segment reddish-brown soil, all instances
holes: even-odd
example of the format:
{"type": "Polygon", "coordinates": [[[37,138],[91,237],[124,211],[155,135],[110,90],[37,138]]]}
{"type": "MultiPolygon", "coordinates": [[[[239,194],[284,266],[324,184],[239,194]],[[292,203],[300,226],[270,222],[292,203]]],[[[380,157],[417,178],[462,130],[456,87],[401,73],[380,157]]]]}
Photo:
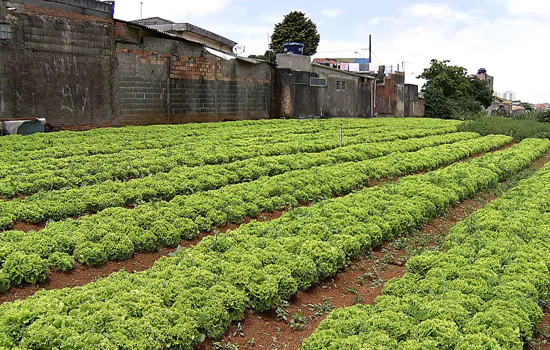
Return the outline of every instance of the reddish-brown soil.
{"type": "Polygon", "coordinates": [[[404,265],[410,254],[414,254],[426,249],[436,249],[439,242],[456,223],[487,204],[497,197],[491,193],[484,193],[474,198],[463,201],[456,207],[451,209],[442,217],[431,220],[423,229],[410,235],[392,240],[383,244],[368,255],[364,255],[352,262],[335,276],[327,279],[304,292],[300,292],[290,300],[289,306],[281,308],[287,312],[288,321],[282,321],[275,311],[259,314],[249,310],[243,320],[233,324],[221,341],[207,340],[195,348],[200,350],[211,349],[233,349],[232,345],[237,345],[239,349],[298,349],[304,339],[312,334],[319,324],[333,308],[347,307],[358,303],[373,304],[376,297],[380,295],[386,281],[404,275],[405,271],[404,265]],[[293,330],[291,326],[291,318],[301,312],[305,318],[301,329],[293,330]]]}
{"type": "Polygon", "coordinates": [[[542,321],[538,328],[539,334],[535,338],[532,343],[524,347],[525,350],[550,350],[550,308],[547,304],[544,309],[544,316],[542,321]]]}
{"type": "MultiPolygon", "coordinates": [[[[29,285],[12,288],[9,293],[0,296],[0,305],[4,302],[27,298],[40,290],[48,290],[80,286],[94,281],[117,271],[124,270],[131,272],[136,271],[142,271],[152,267],[155,262],[163,256],[167,256],[175,251],[175,249],[165,248],[155,253],[137,253],[130,260],[109,262],[105,265],[98,267],[91,267],[83,265],[77,263],[77,267],[68,273],[52,272],[49,276],[45,284],[38,286],[29,285]]],[[[254,219],[261,221],[266,221],[275,219],[283,215],[287,210],[258,214],[256,218],[245,218],[245,224],[254,219]]],[[[27,232],[31,230],[37,231],[45,226],[45,223],[39,224],[29,224],[17,222],[13,228],[27,232]]],[[[179,244],[183,247],[187,247],[194,246],[206,236],[214,234],[215,230],[210,232],[203,232],[196,238],[192,240],[184,240],[179,244]]],[[[398,181],[399,177],[390,179],[383,179],[369,182],[368,187],[372,187],[382,185],[386,183],[398,181]]],[[[224,233],[228,230],[233,230],[241,225],[231,223],[217,230],[224,233]]],[[[308,206],[312,203],[306,203],[299,206],[308,206]]],[[[131,206],[125,206],[131,210],[131,206]]]]}
{"type": "Polygon", "coordinates": [[[42,229],[46,226],[46,223],[32,224],[18,221],[13,225],[12,230],[17,230],[26,232],[33,231],[38,231],[42,229]]]}
{"type": "MultiPolygon", "coordinates": [[[[421,230],[385,243],[367,255],[363,255],[333,277],[327,279],[304,292],[300,292],[290,300],[289,305],[278,309],[283,310],[288,320],[282,320],[276,311],[259,314],[249,310],[242,321],[234,323],[222,339],[218,341],[208,340],[196,347],[197,350],[216,349],[298,349],[305,338],[311,335],[320,323],[332,309],[350,306],[357,303],[372,304],[380,294],[387,281],[405,275],[404,265],[410,256],[428,249],[437,249],[440,242],[447,234],[450,228],[474,212],[484,207],[498,197],[497,193],[488,191],[480,194],[474,198],[463,201],[457,206],[447,211],[443,217],[433,219],[421,230]],[[302,316],[299,329],[293,328],[291,321],[295,315],[300,316],[300,312],[302,316]]],[[[550,349],[550,308],[546,308],[543,322],[539,328],[541,332],[532,346],[525,348],[531,350],[550,349]]],[[[550,160],[550,152],[534,163],[530,170],[539,169],[550,160]]]]}
{"type": "MultiPolygon", "coordinates": [[[[152,253],[136,253],[132,259],[121,261],[111,261],[100,267],[91,267],[77,263],[77,267],[68,273],[54,272],[50,274],[46,283],[39,286],[27,285],[16,288],[12,288],[8,294],[0,295],[0,304],[16,300],[23,300],[34,294],[40,290],[49,290],[81,286],[107,276],[115,272],[122,270],[130,272],[136,272],[143,271],[152,267],[156,261],[163,257],[168,256],[177,250],[174,248],[162,248],[160,251],[152,253]]],[[[261,213],[255,218],[246,218],[245,222],[247,223],[254,219],[260,221],[266,221],[275,219],[283,215],[284,211],[276,211],[268,213],[261,213]]],[[[190,247],[195,245],[202,240],[205,236],[213,235],[215,231],[209,232],[202,232],[195,238],[191,240],[184,240],[180,242],[180,246],[185,247],[190,247]]],[[[229,224],[223,227],[216,230],[223,233],[237,228],[240,224],[229,224]]],[[[26,224],[18,223],[19,229],[30,228],[22,226],[26,224]]]]}

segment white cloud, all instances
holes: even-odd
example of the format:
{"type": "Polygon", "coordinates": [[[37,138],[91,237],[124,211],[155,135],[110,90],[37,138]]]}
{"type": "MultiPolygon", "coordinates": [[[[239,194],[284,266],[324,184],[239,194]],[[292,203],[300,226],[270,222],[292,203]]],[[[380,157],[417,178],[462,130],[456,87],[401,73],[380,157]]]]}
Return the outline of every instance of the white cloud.
{"type": "Polygon", "coordinates": [[[550,17],[550,1],[546,0],[507,0],[507,10],[510,15],[531,15],[537,17],[550,17]]]}
{"type": "Polygon", "coordinates": [[[323,9],[322,11],[321,9],[321,14],[327,17],[332,18],[336,18],[340,16],[343,12],[341,9],[323,9]]]}
{"type": "MultiPolygon", "coordinates": [[[[452,64],[466,67],[473,74],[481,67],[486,68],[489,74],[495,76],[495,91],[511,90],[516,92],[519,98],[533,103],[550,101],[550,94],[546,82],[550,80],[550,72],[544,69],[550,49],[541,43],[541,38],[550,37],[550,26],[542,19],[504,16],[500,18],[483,15],[470,22],[443,21],[438,18],[420,16],[415,20],[403,14],[402,19],[407,22],[400,24],[395,21],[390,25],[381,26],[379,30],[373,33],[373,52],[384,61],[379,63],[396,65],[406,60],[407,74],[407,82],[422,84],[424,83],[414,78],[428,66],[431,59],[450,59],[452,64]]],[[[373,27],[367,23],[364,30],[356,37],[364,37],[367,30],[373,27]]],[[[426,14],[432,10],[417,13],[426,14]]],[[[330,43],[326,43],[327,48],[331,47],[330,43]]],[[[375,60],[376,65],[380,62],[375,60]]]]}
{"type": "Polygon", "coordinates": [[[228,6],[231,0],[212,0],[190,1],[186,0],[182,1],[175,0],[117,0],[115,4],[115,18],[126,20],[135,20],[140,18],[140,3],[143,1],[143,17],[160,17],[177,22],[182,21],[187,18],[198,17],[222,11],[228,6]]]}
{"type": "Polygon", "coordinates": [[[409,7],[404,10],[404,15],[414,16],[413,17],[437,20],[449,20],[465,22],[469,22],[473,21],[474,17],[472,14],[465,12],[452,9],[449,4],[443,3],[418,3],[409,7]]]}

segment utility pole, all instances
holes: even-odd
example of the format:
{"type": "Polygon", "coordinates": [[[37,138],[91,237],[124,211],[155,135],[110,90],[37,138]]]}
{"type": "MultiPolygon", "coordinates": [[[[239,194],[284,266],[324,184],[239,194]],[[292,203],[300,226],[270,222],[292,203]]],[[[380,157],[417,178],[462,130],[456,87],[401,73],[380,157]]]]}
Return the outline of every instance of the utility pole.
{"type": "Polygon", "coordinates": [[[373,35],[369,34],[369,64],[373,63],[372,62],[372,36],[373,35]]]}

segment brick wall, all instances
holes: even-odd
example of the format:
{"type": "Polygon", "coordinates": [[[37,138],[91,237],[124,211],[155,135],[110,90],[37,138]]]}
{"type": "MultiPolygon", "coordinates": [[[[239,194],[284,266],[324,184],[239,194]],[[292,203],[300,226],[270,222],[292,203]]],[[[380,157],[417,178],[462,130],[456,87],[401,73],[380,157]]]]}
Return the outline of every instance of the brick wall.
{"type": "Polygon", "coordinates": [[[110,123],[116,113],[113,76],[115,71],[112,9],[110,5],[90,0],[57,0],[53,1],[33,0],[16,0],[9,3],[17,10],[8,13],[5,19],[11,30],[11,39],[0,41],[1,76],[0,93],[3,107],[0,111],[1,117],[27,117],[31,116],[46,117],[53,125],[81,125],[110,123]]]}
{"type": "Polygon", "coordinates": [[[404,75],[399,73],[395,74],[391,74],[383,79],[383,83],[376,86],[376,94],[375,113],[381,116],[404,116],[404,75]]]}
{"type": "Polygon", "coordinates": [[[120,124],[176,123],[268,118],[270,109],[272,68],[268,63],[254,64],[239,60],[225,60],[210,54],[200,45],[171,38],[152,31],[144,32],[142,28],[118,21],[115,26],[117,42],[118,81],[120,104],[120,116],[115,123],[120,124]]]}

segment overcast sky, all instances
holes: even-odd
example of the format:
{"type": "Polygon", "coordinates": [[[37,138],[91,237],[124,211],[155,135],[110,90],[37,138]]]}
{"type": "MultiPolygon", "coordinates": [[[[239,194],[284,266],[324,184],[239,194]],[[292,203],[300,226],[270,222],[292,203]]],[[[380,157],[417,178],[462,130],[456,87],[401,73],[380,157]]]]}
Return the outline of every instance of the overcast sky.
{"type": "MultiPolygon", "coordinates": [[[[435,1],[418,2],[403,0],[367,1],[350,0],[341,2],[320,0],[315,1],[285,0],[274,1],[256,0],[143,0],[143,17],[159,16],[177,22],[189,22],[238,42],[246,47],[246,54],[263,54],[268,46],[267,34],[273,31],[274,24],[282,20],[283,15],[293,10],[303,10],[317,25],[321,36],[318,57],[368,57],[368,52],[360,50],[368,47],[368,33],[373,35],[373,64],[396,65],[404,60],[407,73],[407,82],[423,84],[414,78],[429,64],[430,59],[451,59],[451,63],[466,67],[470,73],[476,73],[478,68],[486,68],[489,75],[495,76],[495,90],[499,92],[510,90],[516,92],[519,99],[533,103],[550,102],[550,71],[547,66],[550,59],[550,0],[457,0],[445,2],[435,1]]],[[[115,18],[133,20],[140,17],[140,0],[116,0],[115,18]]]]}

